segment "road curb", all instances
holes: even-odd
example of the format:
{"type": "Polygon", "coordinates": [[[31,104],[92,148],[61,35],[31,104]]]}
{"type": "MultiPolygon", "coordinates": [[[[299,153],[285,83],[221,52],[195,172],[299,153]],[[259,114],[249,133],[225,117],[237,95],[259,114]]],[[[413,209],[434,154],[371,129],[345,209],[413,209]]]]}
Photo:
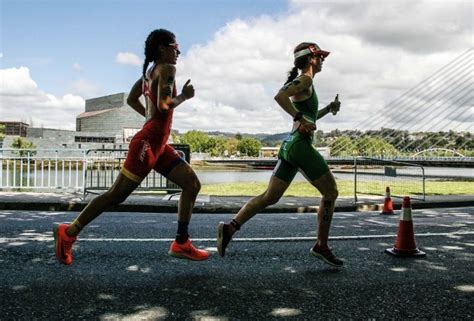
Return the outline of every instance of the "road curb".
{"type": "MultiPolygon", "coordinates": [[[[0,210],[50,211],[72,211],[77,212],[83,210],[88,203],[84,202],[24,202],[4,201],[0,203],[0,210]]],[[[178,209],[177,202],[172,204],[122,204],[107,211],[124,212],[168,213],[176,213],[178,209]]],[[[205,204],[201,203],[196,205],[192,213],[221,214],[231,213],[236,214],[245,203],[228,205],[217,203],[211,203],[205,204]]],[[[474,206],[474,199],[471,200],[433,201],[428,202],[418,201],[412,202],[412,209],[418,209],[464,207],[474,206]]],[[[273,205],[261,211],[260,213],[314,213],[318,211],[318,206],[302,205],[296,205],[292,206],[286,205],[273,205]]],[[[354,212],[381,211],[383,204],[377,203],[360,203],[358,204],[336,204],[335,212],[354,212]]],[[[394,210],[400,210],[402,203],[394,203],[394,210]]]]}

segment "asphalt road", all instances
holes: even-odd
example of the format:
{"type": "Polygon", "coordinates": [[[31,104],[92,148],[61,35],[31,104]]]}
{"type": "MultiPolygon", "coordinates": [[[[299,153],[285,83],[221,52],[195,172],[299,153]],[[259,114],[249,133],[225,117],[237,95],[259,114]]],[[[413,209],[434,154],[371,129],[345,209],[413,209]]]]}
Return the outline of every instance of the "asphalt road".
{"type": "Polygon", "coordinates": [[[197,246],[212,251],[211,259],[203,262],[192,262],[169,257],[167,251],[176,229],[176,216],[172,214],[128,213],[106,213],[86,228],[75,248],[75,260],[72,266],[60,265],[53,256],[52,224],[71,221],[77,213],[67,212],[1,211],[0,216],[0,320],[259,320],[396,319],[450,319],[473,320],[474,286],[474,208],[414,210],[414,222],[417,245],[428,254],[423,258],[398,259],[383,252],[394,244],[399,216],[382,216],[377,213],[336,213],[333,223],[330,243],[336,254],[345,260],[345,268],[337,269],[327,266],[307,253],[314,242],[315,214],[262,214],[249,221],[231,244],[226,258],[219,258],[215,248],[215,228],[218,222],[233,217],[225,214],[197,214],[193,218],[190,232],[197,246]]]}

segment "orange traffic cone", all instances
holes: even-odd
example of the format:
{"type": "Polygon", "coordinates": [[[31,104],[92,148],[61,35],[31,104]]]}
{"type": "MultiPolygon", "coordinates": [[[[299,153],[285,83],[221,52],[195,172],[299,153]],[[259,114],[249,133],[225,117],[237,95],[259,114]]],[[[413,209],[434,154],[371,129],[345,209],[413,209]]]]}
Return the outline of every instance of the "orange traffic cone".
{"type": "Polygon", "coordinates": [[[390,215],[396,214],[394,213],[393,204],[390,193],[390,189],[387,185],[386,190],[386,194],[383,207],[381,214],[390,215]]]}
{"type": "Polygon", "coordinates": [[[389,249],[386,249],[385,252],[400,257],[410,257],[425,256],[425,253],[421,251],[416,247],[412,217],[412,212],[410,198],[408,197],[404,197],[401,212],[397,237],[394,247],[389,249]]]}

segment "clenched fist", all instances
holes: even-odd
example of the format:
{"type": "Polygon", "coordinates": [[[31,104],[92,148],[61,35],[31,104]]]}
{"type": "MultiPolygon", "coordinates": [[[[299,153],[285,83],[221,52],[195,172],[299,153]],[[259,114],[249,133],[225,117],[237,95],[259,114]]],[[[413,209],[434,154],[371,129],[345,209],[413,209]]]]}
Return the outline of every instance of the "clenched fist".
{"type": "Polygon", "coordinates": [[[191,80],[189,78],[186,83],[184,85],[182,89],[182,93],[186,98],[187,99],[193,98],[195,93],[194,88],[192,84],[190,84],[191,80]]]}
{"type": "Polygon", "coordinates": [[[337,94],[334,101],[329,104],[329,109],[332,114],[335,115],[339,112],[341,104],[338,97],[338,94],[337,94]]]}

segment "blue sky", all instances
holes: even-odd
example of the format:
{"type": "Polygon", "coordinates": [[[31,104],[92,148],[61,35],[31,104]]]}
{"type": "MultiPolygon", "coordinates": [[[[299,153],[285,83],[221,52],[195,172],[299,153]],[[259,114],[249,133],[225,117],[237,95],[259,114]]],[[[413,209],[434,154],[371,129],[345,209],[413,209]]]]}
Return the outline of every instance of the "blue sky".
{"type": "Polygon", "coordinates": [[[183,51],[177,65],[177,89],[190,77],[196,89],[196,96],[176,109],[173,127],[182,132],[189,130],[271,133],[286,132],[291,125],[291,119],[274,102],[273,97],[285,80],[287,71],[293,66],[292,49],[302,41],[314,41],[331,53],[314,82],[321,105],[329,103],[338,92],[342,104],[341,113],[318,120],[317,128],[327,131],[335,129],[374,129],[382,127],[400,128],[399,118],[407,120],[402,129],[423,130],[472,130],[472,111],[466,102],[445,105],[445,110],[429,109],[421,97],[413,97],[413,104],[402,110],[386,110],[391,102],[451,61],[473,47],[474,5],[472,1],[398,0],[394,1],[356,0],[170,0],[166,1],[122,0],[45,1],[1,0],[0,78],[1,120],[24,121],[36,126],[75,130],[75,117],[83,112],[86,99],[128,91],[141,72],[144,41],[151,30],[164,27],[175,33],[183,51]],[[441,121],[422,122],[423,117],[438,114],[441,121]],[[412,118],[414,110],[421,111],[418,119],[412,118]],[[378,118],[366,121],[371,114],[378,118]]]}
{"type": "Polygon", "coordinates": [[[128,90],[130,86],[130,77],[139,78],[141,68],[117,66],[114,60],[117,52],[133,52],[142,56],[144,41],[149,32],[158,28],[169,29],[176,34],[184,54],[193,44],[206,43],[218,29],[234,19],[247,19],[264,14],[277,15],[285,11],[287,7],[286,0],[243,0],[236,1],[214,0],[210,1],[190,0],[145,1],[106,0],[52,1],[35,0],[31,1],[19,0],[1,0],[2,40],[0,46],[3,57],[0,61],[2,68],[15,67],[23,65],[28,66],[33,77],[43,89],[56,95],[64,94],[71,79],[80,78],[91,78],[108,93],[128,90]],[[75,62],[81,66],[81,72],[73,73],[72,66],[75,62]]]}

